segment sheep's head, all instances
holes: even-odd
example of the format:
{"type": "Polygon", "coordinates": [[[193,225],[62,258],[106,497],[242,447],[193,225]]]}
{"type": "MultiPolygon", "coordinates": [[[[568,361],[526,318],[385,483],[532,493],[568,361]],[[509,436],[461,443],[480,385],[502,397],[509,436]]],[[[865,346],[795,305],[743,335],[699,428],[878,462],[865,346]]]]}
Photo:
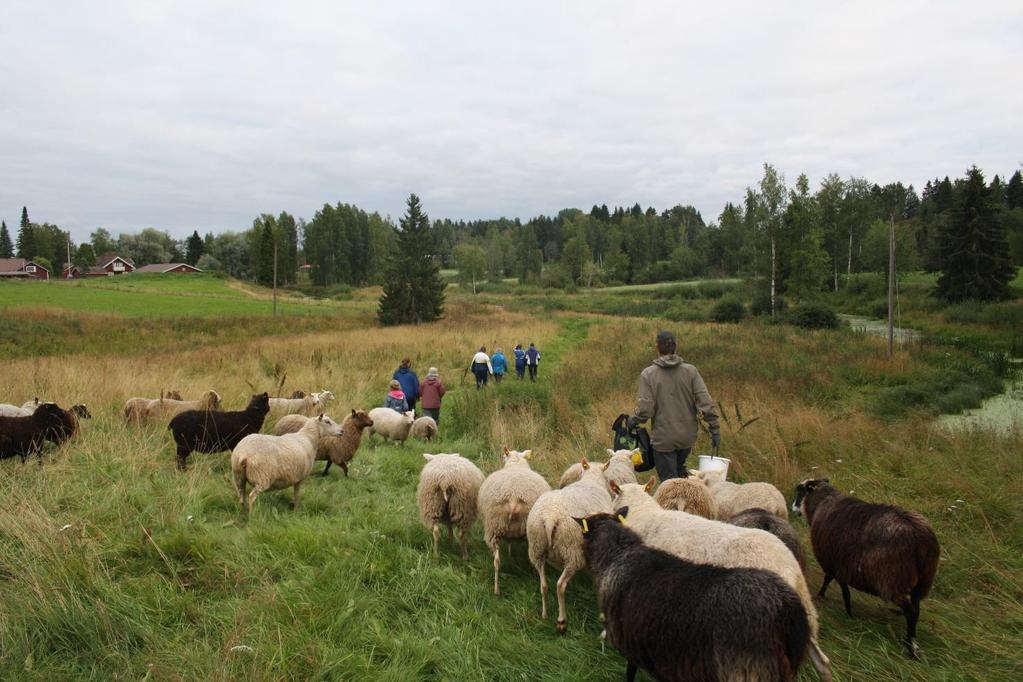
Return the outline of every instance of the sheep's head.
{"type": "Polygon", "coordinates": [[[90,419],[93,417],[85,404],[76,404],[71,407],[70,410],[76,417],[83,419],[90,419]]]}
{"type": "Polygon", "coordinates": [[[709,487],[711,487],[725,480],[724,473],[719,470],[706,470],[702,471],[697,471],[695,475],[709,487]]]}
{"type": "Polygon", "coordinates": [[[264,391],[264,393],[252,395],[249,404],[248,409],[255,410],[264,414],[268,413],[270,409],[270,398],[268,393],[264,391]]]}
{"type": "Polygon", "coordinates": [[[289,398],[294,399],[301,399],[306,397],[306,393],[300,389],[296,389],[289,398]]]}
{"type": "Polygon", "coordinates": [[[630,483],[621,485],[613,481],[609,482],[609,488],[611,492],[614,505],[628,505],[635,506],[642,503],[644,500],[654,502],[649,494],[656,484],[656,479],[652,478],[644,485],[634,484],[630,483]]]}
{"type": "Polygon", "coordinates": [[[350,418],[354,426],[360,430],[367,427],[373,426],[373,421],[365,411],[361,410],[352,409],[350,418]]]}
{"type": "Polygon", "coordinates": [[[317,419],[319,430],[319,435],[322,437],[339,437],[343,435],[343,430],[341,425],[337,423],[328,416],[322,413],[321,413],[317,419]]]}
{"type": "Polygon", "coordinates": [[[322,390],[321,392],[313,393],[312,396],[314,403],[320,406],[324,406],[335,399],[335,395],[329,390],[322,390]]]}
{"type": "Polygon", "coordinates": [[[221,397],[215,390],[208,390],[201,395],[199,402],[203,409],[212,410],[221,408],[221,397]]]}
{"type": "Polygon", "coordinates": [[[504,466],[509,467],[522,466],[529,468],[529,461],[533,453],[531,449],[523,451],[515,451],[505,447],[503,454],[504,466]]]}
{"type": "Polygon", "coordinates": [[[411,425],[415,421],[414,411],[408,411],[402,414],[402,423],[411,425]]]}
{"type": "Polygon", "coordinates": [[[166,393],[164,397],[171,399],[181,401],[182,397],[179,391],[175,390],[171,390],[166,393]]]}
{"type": "Polygon", "coordinates": [[[798,515],[806,515],[806,502],[808,497],[816,490],[826,485],[830,488],[830,482],[828,478],[822,479],[806,479],[797,485],[795,491],[795,495],[791,509],[798,515]]]}

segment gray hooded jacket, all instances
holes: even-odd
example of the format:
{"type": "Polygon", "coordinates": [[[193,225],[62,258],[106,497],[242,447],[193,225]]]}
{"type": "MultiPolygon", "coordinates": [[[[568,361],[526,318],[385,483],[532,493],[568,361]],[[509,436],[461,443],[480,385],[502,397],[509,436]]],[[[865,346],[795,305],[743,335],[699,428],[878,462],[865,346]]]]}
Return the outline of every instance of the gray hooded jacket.
{"type": "Polygon", "coordinates": [[[651,444],[654,449],[661,452],[669,452],[679,449],[690,448],[694,445],[698,435],[698,413],[702,413],[711,433],[719,433],[719,425],[714,403],[696,366],[686,363],[676,354],[660,356],[641,373],[638,399],[635,416],[640,422],[652,418],[651,444]]]}

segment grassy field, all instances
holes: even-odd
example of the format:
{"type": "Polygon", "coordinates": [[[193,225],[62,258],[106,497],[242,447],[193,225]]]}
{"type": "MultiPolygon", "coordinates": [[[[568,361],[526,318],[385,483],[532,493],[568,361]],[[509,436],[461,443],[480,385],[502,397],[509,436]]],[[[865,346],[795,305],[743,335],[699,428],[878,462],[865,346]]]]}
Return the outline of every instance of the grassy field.
{"type": "MultiPolygon", "coordinates": [[[[0,463],[0,679],[233,679],[618,680],[625,670],[621,656],[597,640],[601,629],[589,575],[579,575],[569,588],[569,633],[563,637],[539,617],[538,583],[521,544],[503,564],[502,597],[491,595],[492,566],[477,525],[467,565],[449,543],[434,560],[429,533],[418,524],[413,495],[423,452],[461,452],[487,472],[496,469],[501,446],[535,449],[535,467],[551,481],[581,455],[600,457],[614,416],[632,407],[638,373],[652,358],[652,337],[664,319],[623,318],[570,310],[576,299],[543,315],[492,299],[452,297],[446,321],[418,328],[376,328],[371,319],[372,294],[357,294],[352,301],[331,303],[337,316],[297,316],[286,320],[327,319],[333,327],[276,329],[266,317],[245,317],[235,337],[209,336],[197,319],[178,329],[175,345],[128,353],[131,344],[103,343],[102,316],[26,308],[0,311],[0,323],[13,318],[81,325],[78,337],[89,357],[46,349],[63,332],[40,329],[40,343],[7,363],[0,379],[0,401],[19,403],[33,396],[89,404],[95,416],[77,439],[48,454],[44,466],[0,463]],[[438,443],[364,444],[347,479],[335,470],[304,484],[301,509],[289,510],[290,491],[264,494],[250,519],[241,515],[230,478],[229,455],[195,455],[187,473],[177,473],[166,429],[129,430],[118,417],[124,399],[172,388],[191,396],[213,386],[233,409],[286,374],[285,390],[330,388],[338,397],[334,414],[381,403],[390,374],[405,354],[420,373],[436,365],[451,391],[445,400],[438,443]],[[510,381],[479,394],[461,376],[475,347],[534,342],[545,352],[538,383],[510,381]]],[[[887,382],[924,376],[941,361],[932,350],[908,347],[887,364],[882,341],[845,330],[809,332],[782,325],[681,324],[682,355],[699,366],[723,413],[723,449],[738,480],[771,480],[788,495],[804,476],[822,476],[868,500],[899,503],[929,516],[943,545],[936,588],[924,603],[919,636],[924,662],[905,661],[898,642],[905,623],[876,598],[854,594],[856,619],[846,618],[837,589],[820,605],[822,646],[832,659],[836,680],[1016,680],[1023,674],[1023,494],[1022,437],[950,433],[933,427],[929,410],[912,409],[895,419],[878,419],[872,407],[887,382]]],[[[139,309],[161,305],[162,292],[116,291],[139,309]]],[[[180,292],[180,297],[245,301],[250,295],[213,291],[180,292]]],[[[812,591],[821,585],[820,571],[812,560],[807,575],[812,591]]],[[[952,347],[939,352],[961,360],[968,351],[952,347]]],[[[807,664],[799,679],[817,679],[807,664]]]]}

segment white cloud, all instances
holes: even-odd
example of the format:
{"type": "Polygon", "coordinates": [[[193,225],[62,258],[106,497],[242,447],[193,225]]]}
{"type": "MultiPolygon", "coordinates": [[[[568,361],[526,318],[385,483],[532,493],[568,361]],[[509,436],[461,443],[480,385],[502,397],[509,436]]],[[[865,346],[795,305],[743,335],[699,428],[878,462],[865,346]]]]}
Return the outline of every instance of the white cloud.
{"type": "Polygon", "coordinates": [[[1018,86],[1023,9],[1017,2],[820,3],[534,2],[499,7],[478,3],[66,3],[6,2],[0,20],[0,215],[13,225],[26,204],[33,219],[60,223],[80,239],[97,226],[130,231],[152,225],[182,236],[193,230],[244,229],[258,213],[285,210],[308,218],[325,202],[345,201],[398,217],[408,192],[416,191],[432,217],[520,216],[597,203],[656,205],[693,203],[710,219],[760,177],[762,162],[772,162],[791,182],[802,171],[815,183],[829,172],[921,185],[931,176],[957,175],[974,162],[991,175],[1020,167],[1022,95],[1018,86]]]}

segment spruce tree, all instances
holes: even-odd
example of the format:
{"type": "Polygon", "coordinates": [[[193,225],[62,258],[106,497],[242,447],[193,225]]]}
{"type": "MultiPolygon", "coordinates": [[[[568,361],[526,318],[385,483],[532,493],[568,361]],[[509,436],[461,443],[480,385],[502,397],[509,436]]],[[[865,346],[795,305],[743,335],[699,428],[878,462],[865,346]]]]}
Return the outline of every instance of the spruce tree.
{"type": "Polygon", "coordinates": [[[267,286],[273,286],[274,251],[275,239],[273,227],[270,221],[264,221],[257,243],[256,266],[256,279],[257,283],[267,286]]]}
{"type": "Polygon", "coordinates": [[[7,227],[5,221],[0,221],[0,258],[10,258],[14,256],[14,247],[7,227]]]}
{"type": "Polygon", "coordinates": [[[196,229],[191,236],[186,241],[186,253],[185,260],[190,265],[195,265],[204,252],[204,244],[203,240],[198,234],[196,229]]]}
{"type": "Polygon", "coordinates": [[[1008,296],[1008,283],[1015,274],[1010,261],[1009,247],[1004,228],[981,171],[974,166],[969,169],[965,179],[957,183],[948,219],[942,227],[939,245],[941,272],[937,284],[937,294],[948,302],[970,300],[1001,300],[1008,296]]]}
{"type": "Polygon", "coordinates": [[[445,285],[439,274],[439,265],[433,256],[434,242],[429,217],[423,213],[419,198],[412,193],[407,200],[407,212],[400,222],[401,228],[396,249],[389,261],[377,315],[384,325],[430,322],[441,317],[443,310],[445,285]]]}
{"type": "Polygon", "coordinates": [[[37,246],[33,227],[28,218],[27,207],[23,207],[20,227],[17,239],[17,254],[19,258],[32,259],[40,254],[36,254],[37,246]]]}
{"type": "Polygon", "coordinates": [[[1019,208],[1023,207],[1023,176],[1018,169],[1010,178],[1006,186],[1006,202],[1009,209],[1019,208]]]}

